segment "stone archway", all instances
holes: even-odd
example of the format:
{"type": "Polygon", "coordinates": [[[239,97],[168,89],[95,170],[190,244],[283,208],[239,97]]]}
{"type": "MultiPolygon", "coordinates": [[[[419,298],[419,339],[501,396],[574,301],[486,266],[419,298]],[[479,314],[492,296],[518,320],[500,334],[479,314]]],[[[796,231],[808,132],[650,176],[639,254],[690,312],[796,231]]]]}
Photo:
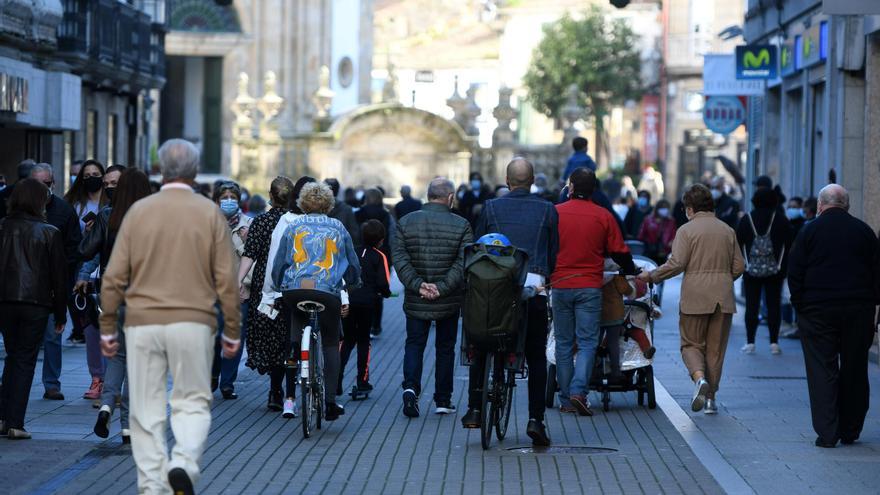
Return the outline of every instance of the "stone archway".
{"type": "Polygon", "coordinates": [[[396,104],[377,104],[360,108],[337,119],[326,133],[314,134],[309,140],[308,169],[320,178],[337,177],[344,186],[358,186],[371,187],[380,185],[393,197],[403,184],[412,185],[414,196],[424,196],[428,182],[436,176],[446,176],[458,185],[467,179],[474,140],[466,135],[458,124],[433,113],[396,104]]]}

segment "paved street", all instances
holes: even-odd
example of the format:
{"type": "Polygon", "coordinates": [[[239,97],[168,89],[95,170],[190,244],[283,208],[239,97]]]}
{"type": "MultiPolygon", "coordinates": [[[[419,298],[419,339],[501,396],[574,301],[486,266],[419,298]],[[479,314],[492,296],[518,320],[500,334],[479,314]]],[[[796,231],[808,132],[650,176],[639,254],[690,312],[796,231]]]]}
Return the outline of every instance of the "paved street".
{"type": "MultiPolygon", "coordinates": [[[[612,410],[589,419],[549,411],[547,421],[555,445],[614,449],[609,451],[532,453],[524,430],[527,419],[525,386],[516,390],[515,415],[508,439],[484,453],[477,432],[461,430],[458,418],[432,415],[433,357],[428,354],[420,418],[412,420],[402,417],[400,398],[403,324],[399,298],[388,301],[384,334],[374,342],[372,377],[378,390],[365,402],[350,402],[345,395],[346,415],[307,441],[302,438],[299,420],[286,420],[265,408],[268,379],[243,368],[237,388],[242,397],[236,401],[215,400],[213,422],[198,489],[203,493],[641,493],[716,493],[754,490],[759,493],[830,493],[834,492],[873,493],[880,484],[880,471],[874,469],[880,444],[880,420],[872,410],[860,445],[824,451],[813,447],[802,361],[797,341],[784,341],[782,357],[770,356],[765,343],[753,357],[738,354],[745,335],[740,321],[734,326],[720,399],[721,413],[717,418],[691,415],[692,423],[672,401],[653,411],[635,405],[635,394],[613,396],[612,410]],[[715,453],[700,462],[694,453],[708,449],[715,453]]],[[[88,384],[84,347],[65,347],[63,386],[68,402],[43,401],[40,381],[33,386],[27,426],[36,439],[26,442],[0,442],[0,486],[13,487],[11,493],[134,493],[136,476],[129,449],[120,445],[118,421],[111,426],[112,435],[106,442],[90,434],[97,411],[79,397],[88,384]]],[[[682,407],[687,407],[692,389],[678,355],[676,307],[677,280],[666,285],[665,318],[657,324],[658,358],[655,363],[660,383],[682,407]]],[[[466,369],[458,367],[454,399],[461,415],[466,407],[466,369]]],[[[871,365],[872,382],[877,383],[877,366],[871,365]]],[[[873,393],[871,402],[876,411],[878,393],[873,393]]],[[[348,383],[354,379],[349,367],[348,383]]]]}

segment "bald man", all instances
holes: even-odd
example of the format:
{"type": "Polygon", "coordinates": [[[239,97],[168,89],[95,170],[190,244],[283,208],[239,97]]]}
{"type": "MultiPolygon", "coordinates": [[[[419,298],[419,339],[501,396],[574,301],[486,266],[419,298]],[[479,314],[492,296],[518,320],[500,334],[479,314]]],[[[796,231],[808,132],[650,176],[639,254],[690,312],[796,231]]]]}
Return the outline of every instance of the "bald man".
{"type": "Polygon", "coordinates": [[[790,254],[788,280],[792,303],[797,310],[808,383],[813,426],[818,436],[814,445],[833,449],[839,440],[846,445],[854,443],[860,436],[869,405],[868,356],[875,329],[875,307],[880,301],[880,243],[870,227],[848,213],[849,199],[846,188],[833,184],[821,189],[818,200],[818,217],[801,229],[790,254]]]}
{"type": "MultiPolygon", "coordinates": [[[[521,157],[516,157],[508,164],[506,181],[510,192],[504,196],[487,202],[477,223],[475,234],[477,238],[490,233],[499,233],[505,235],[513,245],[525,251],[529,257],[529,270],[526,286],[543,286],[555,267],[559,242],[558,231],[558,216],[552,203],[530,192],[534,179],[534,167],[529,161],[521,157]]],[[[535,445],[546,446],[551,444],[544,425],[546,377],[546,352],[548,321],[546,292],[541,292],[527,302],[527,324],[525,346],[525,357],[529,367],[528,389],[529,393],[529,421],[526,431],[535,445]]],[[[483,374],[485,356],[476,353],[470,372],[469,410],[462,420],[464,428],[480,428],[480,393],[477,388],[483,374]]]]}

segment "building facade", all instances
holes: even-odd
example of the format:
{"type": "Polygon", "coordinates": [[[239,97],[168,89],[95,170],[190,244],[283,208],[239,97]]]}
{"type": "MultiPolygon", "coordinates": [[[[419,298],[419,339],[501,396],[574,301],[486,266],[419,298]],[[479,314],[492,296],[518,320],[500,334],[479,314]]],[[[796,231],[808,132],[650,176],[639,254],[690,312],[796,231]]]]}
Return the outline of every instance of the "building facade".
{"type": "MultiPolygon", "coordinates": [[[[370,75],[372,68],[372,0],[236,0],[228,3],[211,0],[168,0],[168,34],[166,40],[168,82],[161,94],[160,116],[156,124],[161,139],[184,138],[196,143],[202,150],[202,172],[236,177],[247,173],[241,166],[240,144],[281,143],[291,140],[299,134],[313,131],[316,109],[313,97],[321,85],[322,66],[329,69],[328,89],[333,92],[331,115],[339,115],[370,101],[370,75]],[[253,128],[237,135],[240,118],[248,119],[253,128]],[[271,108],[259,106],[266,94],[271,94],[271,108]],[[245,101],[254,109],[235,106],[245,101]],[[271,130],[265,126],[271,119],[271,130]]],[[[276,174],[286,169],[296,157],[288,155],[286,146],[280,145],[269,154],[260,151],[261,175],[276,174]]]]}
{"type": "Polygon", "coordinates": [[[745,155],[745,134],[742,128],[726,136],[713,133],[705,127],[702,114],[705,99],[703,95],[703,55],[715,53],[732,53],[736,45],[741,43],[741,38],[726,40],[718,35],[727,28],[738,23],[744,13],[744,0],[668,0],[663,2],[663,66],[661,75],[660,112],[661,127],[659,151],[666,188],[666,195],[669,199],[678,198],[678,192],[686,185],[700,180],[705,174],[715,175],[722,169],[715,157],[724,156],[742,167],[745,155]]]}
{"type": "MultiPolygon", "coordinates": [[[[745,20],[745,39],[750,44],[769,44],[778,46],[781,77],[768,83],[765,94],[763,132],[753,137],[756,158],[748,170],[750,177],[765,174],[774,179],[788,196],[814,197],[823,186],[834,180],[850,190],[852,212],[870,223],[875,230],[880,228],[880,102],[880,17],[855,10],[844,15],[832,15],[824,12],[822,0],[786,0],[773,3],[749,0],[745,20]]],[[[880,13],[880,6],[874,1],[874,13],[880,13]]]]}
{"type": "Polygon", "coordinates": [[[163,1],[73,0],[36,2],[16,0],[3,2],[0,20],[0,134],[4,152],[0,154],[0,170],[11,182],[15,177],[15,165],[26,158],[54,164],[60,193],[72,161],[93,158],[106,164],[147,165],[150,139],[147,122],[150,105],[148,91],[162,86],[164,69],[163,50],[163,1]]]}

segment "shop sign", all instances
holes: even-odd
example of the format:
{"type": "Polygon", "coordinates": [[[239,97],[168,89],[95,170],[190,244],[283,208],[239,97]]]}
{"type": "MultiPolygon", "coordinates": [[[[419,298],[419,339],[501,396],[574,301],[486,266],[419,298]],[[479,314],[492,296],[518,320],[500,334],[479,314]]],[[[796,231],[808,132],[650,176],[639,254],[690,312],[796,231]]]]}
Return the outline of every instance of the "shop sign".
{"type": "Polygon", "coordinates": [[[28,113],[28,81],[26,78],[0,73],[0,111],[20,113],[28,113]]]}
{"type": "Polygon", "coordinates": [[[751,79],[768,80],[777,78],[778,68],[777,47],[772,45],[752,45],[748,46],[736,46],[736,78],[741,80],[744,79],[751,79]]]}
{"type": "Polygon", "coordinates": [[[818,64],[827,59],[828,44],[827,37],[827,22],[814,24],[795,39],[799,41],[798,47],[799,55],[796,59],[796,65],[798,69],[807,68],[818,64]]]}
{"type": "Polygon", "coordinates": [[[795,74],[797,70],[795,63],[795,39],[789,39],[780,45],[779,51],[780,65],[780,71],[782,76],[785,77],[795,74]]]}
{"type": "Polygon", "coordinates": [[[745,122],[746,114],[744,97],[734,96],[708,96],[703,113],[704,121],[708,129],[718,134],[726,135],[732,132],[745,122]]]}
{"type": "Polygon", "coordinates": [[[736,77],[737,69],[736,65],[735,54],[712,54],[704,56],[703,77],[704,88],[703,94],[707,96],[714,95],[763,95],[765,83],[763,80],[743,80],[736,77]]]}
{"type": "Polygon", "coordinates": [[[825,14],[850,15],[861,15],[880,14],[880,3],[876,0],[824,0],[822,10],[825,14]]]}

